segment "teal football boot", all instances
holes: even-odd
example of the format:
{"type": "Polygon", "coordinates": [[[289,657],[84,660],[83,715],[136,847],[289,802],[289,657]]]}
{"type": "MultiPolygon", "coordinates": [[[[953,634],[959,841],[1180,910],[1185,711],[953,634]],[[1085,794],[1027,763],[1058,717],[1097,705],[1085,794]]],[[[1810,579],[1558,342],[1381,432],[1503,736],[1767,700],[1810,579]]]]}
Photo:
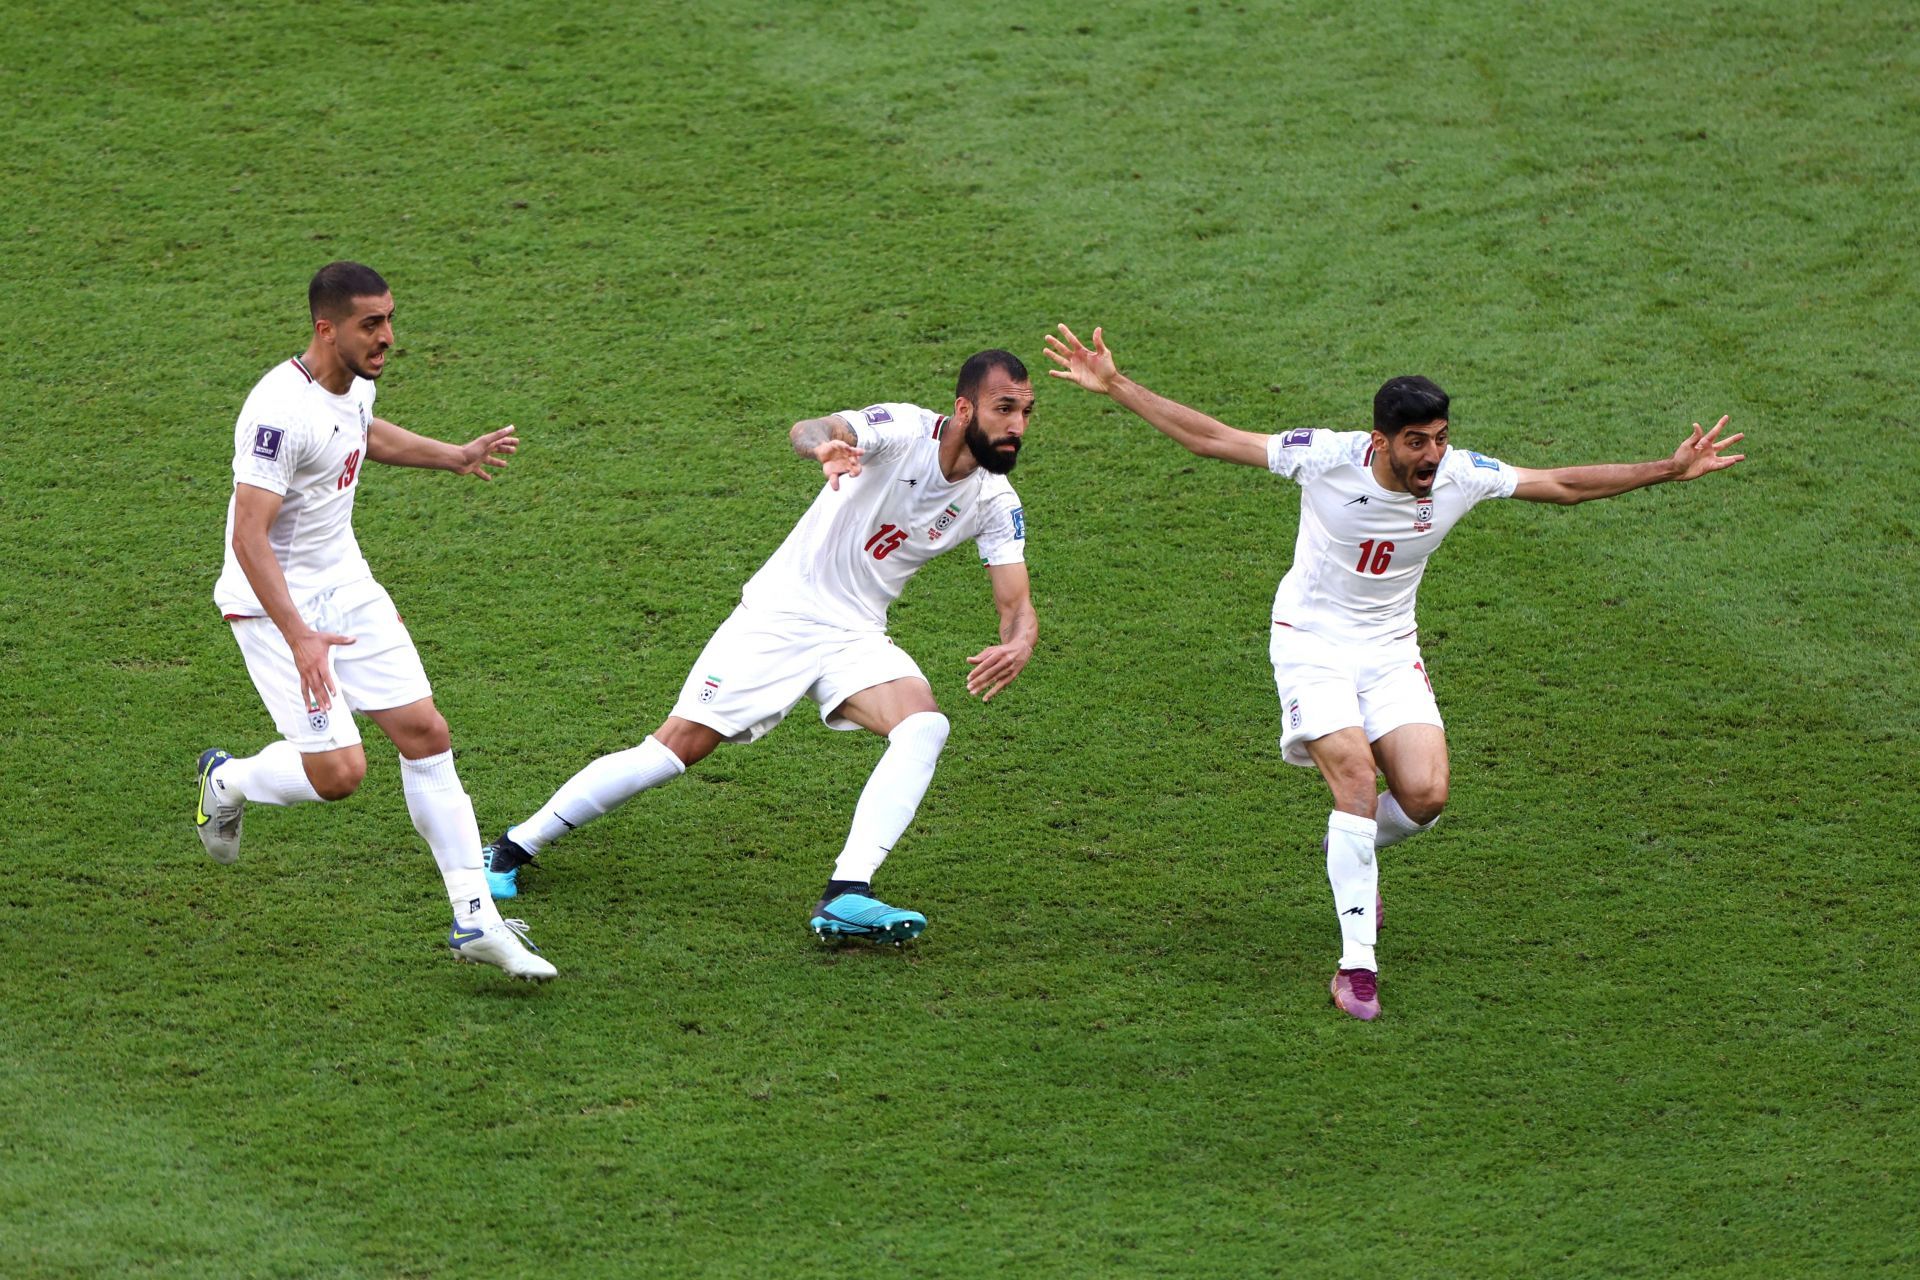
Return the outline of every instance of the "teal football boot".
{"type": "Polygon", "coordinates": [[[821,939],[855,938],[880,943],[900,944],[917,937],[926,927],[926,918],[919,913],[894,907],[864,893],[844,892],[828,900],[822,900],[816,907],[808,926],[821,939]]]}
{"type": "Polygon", "coordinates": [[[491,896],[497,901],[516,897],[518,893],[517,880],[519,869],[525,865],[538,865],[533,855],[513,841],[508,833],[504,833],[483,849],[483,868],[491,896]]]}

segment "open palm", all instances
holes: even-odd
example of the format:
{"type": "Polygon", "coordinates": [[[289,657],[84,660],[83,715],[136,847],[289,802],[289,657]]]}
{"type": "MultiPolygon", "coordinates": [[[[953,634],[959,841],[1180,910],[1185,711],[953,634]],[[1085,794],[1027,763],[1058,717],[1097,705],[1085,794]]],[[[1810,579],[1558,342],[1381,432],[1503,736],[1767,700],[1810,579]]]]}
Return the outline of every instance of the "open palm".
{"type": "Polygon", "coordinates": [[[1050,335],[1046,335],[1047,355],[1062,368],[1048,370],[1051,376],[1070,380],[1088,390],[1104,394],[1108,392],[1118,375],[1117,365],[1111,353],[1104,343],[1102,329],[1097,326],[1093,332],[1093,347],[1089,350],[1064,323],[1057,327],[1066,340],[1050,335]]]}

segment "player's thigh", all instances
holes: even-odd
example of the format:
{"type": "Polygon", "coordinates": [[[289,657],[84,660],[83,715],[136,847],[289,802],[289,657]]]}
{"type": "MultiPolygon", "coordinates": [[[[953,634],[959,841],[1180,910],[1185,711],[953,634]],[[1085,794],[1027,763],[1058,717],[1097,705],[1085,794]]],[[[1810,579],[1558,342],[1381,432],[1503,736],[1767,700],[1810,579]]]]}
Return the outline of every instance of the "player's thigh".
{"type": "MultiPolygon", "coordinates": [[[[359,747],[361,737],[345,698],[336,698],[330,709],[309,708],[302,694],[302,683],[290,647],[271,618],[238,619],[232,624],[234,637],[243,655],[248,674],[281,735],[305,755],[359,747]]],[[[339,653],[336,646],[329,655],[339,653]]]]}
{"type": "Polygon", "coordinates": [[[395,735],[389,724],[405,729],[439,719],[432,703],[432,690],[415,643],[386,590],[371,580],[334,593],[332,628],[354,638],[354,644],[333,648],[334,675],[351,709],[375,719],[390,738],[395,735]],[[354,594],[350,603],[341,598],[347,591],[354,594]]]}
{"type": "Polygon", "coordinates": [[[754,741],[772,729],[805,694],[818,675],[822,651],[820,640],[804,620],[758,614],[740,605],[710,638],[685,680],[669,717],[707,726],[722,740],[741,743],[754,741]]]}
{"type": "Polygon", "coordinates": [[[1386,733],[1372,743],[1373,756],[1390,789],[1406,811],[1418,821],[1431,821],[1446,804],[1449,789],[1450,765],[1444,729],[1436,724],[1406,723],[1386,733]]]}
{"type": "Polygon", "coordinates": [[[900,722],[911,715],[939,710],[930,686],[923,678],[909,677],[891,681],[862,690],[839,701],[836,710],[837,718],[883,736],[888,736],[900,722]]]}
{"type": "Polygon", "coordinates": [[[1347,729],[1361,730],[1363,723],[1354,675],[1340,648],[1318,637],[1276,625],[1270,652],[1282,718],[1281,746],[1283,758],[1290,764],[1305,767],[1317,765],[1308,744],[1347,729]]]}
{"type": "Polygon", "coordinates": [[[1378,742],[1404,728],[1424,728],[1434,730],[1432,737],[1416,734],[1407,740],[1429,743],[1436,739],[1441,745],[1439,758],[1444,763],[1444,724],[1419,646],[1409,638],[1361,652],[1358,676],[1358,697],[1366,736],[1370,742],[1378,742]]]}
{"type": "Polygon", "coordinates": [[[1326,782],[1333,796],[1336,809],[1366,817],[1373,817],[1376,795],[1374,758],[1362,728],[1350,726],[1307,741],[1302,746],[1326,782]]]}
{"type": "Polygon", "coordinates": [[[806,694],[820,705],[822,721],[833,729],[847,730],[865,728],[884,735],[908,715],[938,709],[929,684],[915,660],[881,633],[847,633],[823,656],[820,672],[806,694]]]}

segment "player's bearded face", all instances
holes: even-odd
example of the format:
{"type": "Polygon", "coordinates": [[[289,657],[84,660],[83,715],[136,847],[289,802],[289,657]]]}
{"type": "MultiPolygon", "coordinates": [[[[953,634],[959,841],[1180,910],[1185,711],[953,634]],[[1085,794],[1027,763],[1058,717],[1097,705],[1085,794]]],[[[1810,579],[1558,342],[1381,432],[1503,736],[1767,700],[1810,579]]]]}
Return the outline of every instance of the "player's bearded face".
{"type": "Polygon", "coordinates": [[[342,363],[355,377],[376,380],[384,369],[387,352],[394,340],[392,326],[393,302],[390,294],[377,298],[355,298],[351,314],[334,323],[334,344],[342,363]]]}
{"type": "Polygon", "coordinates": [[[1437,424],[1408,427],[1388,439],[1386,454],[1388,468],[1400,486],[1415,497],[1423,498],[1431,494],[1439,466],[1448,446],[1444,420],[1437,424]]]}
{"type": "Polygon", "coordinates": [[[977,413],[966,427],[965,440],[970,452],[983,469],[996,474],[1006,474],[1015,467],[1022,438],[1011,433],[995,438],[983,427],[977,413]]]}

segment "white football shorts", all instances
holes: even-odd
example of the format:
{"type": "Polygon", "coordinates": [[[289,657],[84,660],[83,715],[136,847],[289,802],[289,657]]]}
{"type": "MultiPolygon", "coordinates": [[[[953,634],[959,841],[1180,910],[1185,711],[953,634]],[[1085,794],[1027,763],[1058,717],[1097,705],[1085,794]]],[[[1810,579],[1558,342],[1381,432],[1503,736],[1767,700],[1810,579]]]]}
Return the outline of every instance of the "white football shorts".
{"type": "Polygon", "coordinates": [[[370,577],[318,595],[302,613],[314,629],[355,637],[355,644],[331,647],[329,656],[336,690],[330,711],[307,708],[290,648],[276,624],[267,617],[233,619],[233,630],[251,678],[282,736],[303,753],[319,753],[359,744],[362,738],[351,713],[397,708],[431,696],[431,687],[410,635],[386,590],[370,577]]]}
{"type": "Polygon", "coordinates": [[[758,611],[740,604],[708,641],[686,680],[671,715],[708,726],[731,742],[753,742],[779,724],[803,696],[819,704],[822,721],[832,729],[849,730],[860,727],[835,713],[843,702],[859,692],[900,678],[925,678],[915,661],[882,633],[853,631],[800,616],[758,611]]]}
{"type": "Polygon", "coordinates": [[[1369,743],[1406,724],[1427,724],[1445,728],[1415,636],[1372,645],[1338,642],[1275,622],[1270,649],[1282,715],[1281,751],[1285,760],[1293,765],[1313,767],[1306,743],[1345,728],[1361,727],[1369,743]]]}

